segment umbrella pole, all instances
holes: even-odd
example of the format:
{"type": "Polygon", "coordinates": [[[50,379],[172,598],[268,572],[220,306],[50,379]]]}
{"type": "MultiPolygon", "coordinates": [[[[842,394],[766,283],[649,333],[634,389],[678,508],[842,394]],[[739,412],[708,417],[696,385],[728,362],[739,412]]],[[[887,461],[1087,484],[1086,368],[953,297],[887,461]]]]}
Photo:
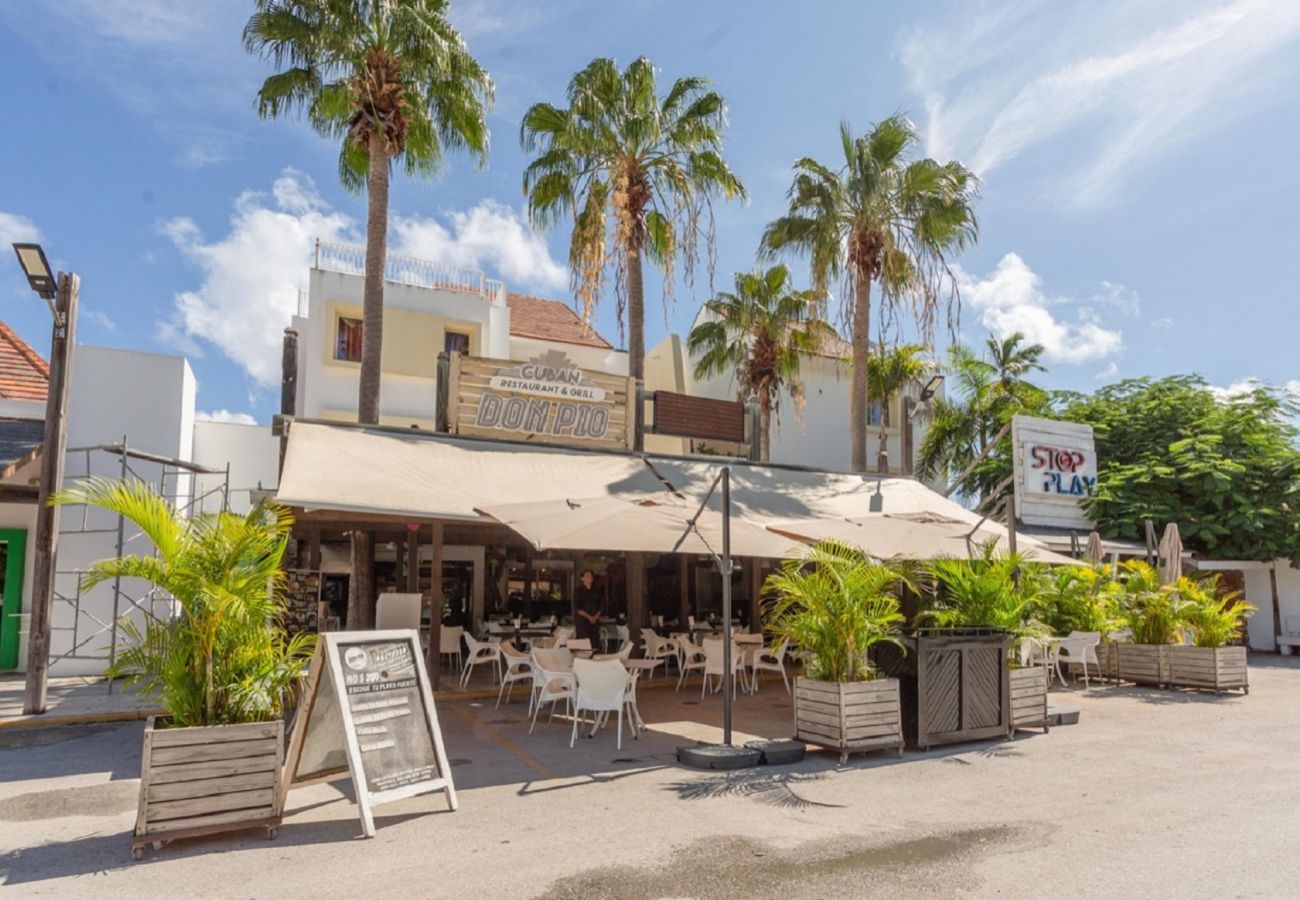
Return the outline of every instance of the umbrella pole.
{"type": "Polygon", "coordinates": [[[722,553],[719,565],[722,577],[723,638],[723,687],[724,697],[723,718],[724,746],[730,747],[732,743],[732,696],[733,686],[732,657],[732,602],[730,538],[730,514],[729,467],[723,466],[721,474],[722,523],[722,553]]]}

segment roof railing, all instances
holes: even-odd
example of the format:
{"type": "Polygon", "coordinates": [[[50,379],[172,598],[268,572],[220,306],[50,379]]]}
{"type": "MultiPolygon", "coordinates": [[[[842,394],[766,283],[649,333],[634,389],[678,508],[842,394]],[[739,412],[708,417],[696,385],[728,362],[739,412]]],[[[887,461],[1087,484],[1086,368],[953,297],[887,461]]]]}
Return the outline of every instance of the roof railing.
{"type": "MultiPolygon", "coordinates": [[[[479,269],[390,254],[386,259],[384,278],[388,282],[475,294],[498,306],[506,306],[506,288],[504,282],[489,278],[479,269]]],[[[315,247],[315,268],[347,274],[363,275],[365,271],[365,247],[317,240],[315,247]]]]}

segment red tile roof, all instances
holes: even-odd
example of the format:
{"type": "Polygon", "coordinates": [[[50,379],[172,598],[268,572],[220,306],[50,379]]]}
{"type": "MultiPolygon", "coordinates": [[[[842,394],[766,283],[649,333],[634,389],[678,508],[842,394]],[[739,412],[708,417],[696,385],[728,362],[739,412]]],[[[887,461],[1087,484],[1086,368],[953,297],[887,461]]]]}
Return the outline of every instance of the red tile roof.
{"type": "Polygon", "coordinates": [[[567,303],[523,294],[508,293],[507,302],[510,312],[510,334],[519,337],[573,344],[604,349],[614,349],[612,345],[588,325],[584,325],[582,319],[567,303]]]}
{"type": "Polygon", "coordinates": [[[49,364],[5,323],[0,322],[0,398],[43,401],[47,398],[49,378],[49,364]]]}

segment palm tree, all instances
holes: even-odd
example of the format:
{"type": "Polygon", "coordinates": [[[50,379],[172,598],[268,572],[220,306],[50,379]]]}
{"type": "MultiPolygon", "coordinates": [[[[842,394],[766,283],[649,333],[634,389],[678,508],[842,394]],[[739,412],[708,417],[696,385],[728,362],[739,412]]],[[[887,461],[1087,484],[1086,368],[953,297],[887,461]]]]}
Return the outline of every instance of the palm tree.
{"type": "MultiPolygon", "coordinates": [[[[890,425],[890,407],[893,398],[924,376],[929,367],[925,358],[928,349],[922,344],[907,344],[882,350],[867,359],[868,395],[875,397],[881,405],[880,428],[877,462],[877,470],[882,474],[889,474],[888,447],[888,429],[890,425]]],[[[906,418],[902,424],[906,428],[906,418]]]]}
{"type": "Polygon", "coordinates": [[[687,282],[692,282],[702,236],[711,254],[713,243],[712,198],[745,198],[744,187],[722,158],[722,133],[726,120],[725,100],[701,77],[679,78],[662,98],[658,95],[653,64],[642,56],[620,72],[614,60],[599,57],[572,78],[567,92],[568,108],[540,102],[527,109],[520,129],[524,151],[538,154],[525,171],[523,184],[534,226],[547,228],[569,213],[574,217],[569,256],[575,293],[583,304],[584,320],[590,320],[602,286],[607,263],[613,258],[619,327],[626,309],[630,376],[644,377],[644,315],[643,256],[663,269],[665,300],[671,300],[676,262],[680,253],[687,282]]]}
{"type": "Polygon", "coordinates": [[[341,141],[339,173],[345,188],[368,195],[361,368],[359,382],[358,421],[368,424],[378,423],[383,315],[383,293],[390,166],[401,159],[409,175],[428,175],[444,169],[449,150],[466,150],[485,162],[488,149],[486,114],[494,93],[491,79],[467,50],[464,40],[446,19],[448,0],[260,0],[242,35],[247,50],[270,59],[279,71],[266,79],[258,93],[258,114],[268,118],[303,111],[318,134],[341,141]]]}
{"type": "Polygon", "coordinates": [[[999,442],[1008,452],[990,446],[1015,414],[1041,415],[1048,412],[1049,398],[1044,390],[1023,379],[1026,374],[1043,368],[1038,362],[1045,350],[1040,344],[1021,346],[1025,336],[1017,332],[1002,340],[988,338],[985,343],[986,357],[977,356],[970,348],[958,344],[950,347],[946,368],[949,375],[947,396],[932,400],[931,418],[918,454],[918,475],[929,479],[963,471],[976,463],[960,493],[977,496],[981,505],[994,498],[993,490],[1011,474],[1012,464],[1009,454],[1009,437],[1002,437],[999,442]]]}
{"type": "Polygon", "coordinates": [[[911,123],[897,114],[878,123],[864,136],[855,136],[847,122],[841,125],[840,134],[844,163],[835,169],[808,157],[796,161],[787,214],[768,225],[762,242],[767,255],[790,249],[809,257],[814,289],[826,290],[834,279],[842,282],[846,315],[852,330],[853,378],[850,397],[851,463],[854,472],[867,470],[866,419],[872,283],[878,286],[884,311],[890,319],[910,300],[922,332],[930,333],[944,286],[952,297],[952,280],[947,277],[947,258],[975,241],[978,232],[973,206],[978,190],[978,179],[958,162],[939,163],[931,159],[906,160],[920,140],[911,123]]]}
{"type": "Polygon", "coordinates": [[[697,360],[694,371],[696,379],[734,373],[744,400],[756,399],[759,407],[759,447],[761,459],[770,460],[770,428],[773,412],[779,420],[780,394],[784,387],[798,407],[802,402],[802,386],[799,380],[800,360],[835,335],[829,325],[813,317],[818,296],[813,292],[793,290],[788,267],[779,264],[762,273],[736,273],[734,292],[720,292],[703,306],[710,317],[695,326],[688,337],[688,350],[697,360]]]}
{"type": "Polygon", "coordinates": [[[293,522],[286,509],[270,504],[258,506],[242,517],[228,512],[193,516],[182,515],[145,482],[92,478],[53,496],[54,504],[90,504],[130,520],[152,544],[152,552],[93,562],[81,583],[84,590],[112,579],[141,578],[175,600],[179,614],[168,621],[148,617],[142,624],[125,618],[119,625],[128,644],[106,674],[140,684],[145,695],[156,695],[176,726],[200,726],[262,721],[279,717],[310,659],[315,635],[287,635],[282,626],[282,557],[289,541],[293,522]]]}
{"type": "MultiPolygon", "coordinates": [[[[344,187],[352,191],[366,190],[368,201],[363,300],[362,351],[358,392],[358,422],[374,425],[379,421],[383,316],[390,166],[400,159],[410,175],[429,175],[445,168],[447,151],[467,150],[484,163],[489,148],[486,114],[494,93],[491,78],[469,53],[462,37],[446,20],[447,0],[259,0],[242,34],[246,50],[270,59],[279,71],[266,79],[258,93],[258,113],[266,119],[303,111],[318,134],[340,141],[339,174],[344,187]]],[[[369,625],[374,605],[373,552],[369,534],[359,529],[352,536],[353,576],[350,580],[347,622],[350,629],[369,625]]]]}

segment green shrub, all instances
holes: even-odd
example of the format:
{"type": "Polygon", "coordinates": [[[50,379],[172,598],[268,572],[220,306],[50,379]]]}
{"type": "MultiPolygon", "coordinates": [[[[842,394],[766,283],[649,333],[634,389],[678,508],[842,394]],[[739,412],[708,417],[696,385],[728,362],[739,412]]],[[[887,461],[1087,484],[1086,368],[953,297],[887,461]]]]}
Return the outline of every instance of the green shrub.
{"type": "Polygon", "coordinates": [[[1195,647],[1219,648],[1240,639],[1245,625],[1245,618],[1254,611],[1255,607],[1242,601],[1240,592],[1224,590],[1221,585],[1219,575],[1198,579],[1180,578],[1175,587],[1184,602],[1184,619],[1191,633],[1195,647]]]}
{"type": "Polygon", "coordinates": [[[1056,635],[1067,635],[1073,631],[1097,632],[1104,636],[1120,626],[1118,600],[1122,588],[1110,575],[1106,565],[1092,567],[1076,566],[1059,566],[1044,574],[1038,599],[1038,618],[1056,635]]]}
{"type": "Polygon", "coordinates": [[[849,682],[870,680],[874,674],[866,657],[871,647],[886,642],[901,646],[897,631],[903,620],[895,590],[904,584],[904,576],[890,567],[874,563],[859,550],[834,541],[823,541],[812,547],[803,559],[788,561],[765,581],[765,589],[774,595],[765,610],[765,627],[779,639],[786,638],[805,653],[805,676],[818,681],[849,682]]]}
{"type": "Polygon", "coordinates": [[[293,687],[311,658],[315,635],[287,636],[280,624],[283,575],[280,565],[293,522],[285,509],[269,504],[257,506],[244,517],[225,512],[184,518],[144,482],[89,479],[79,487],[58,493],[53,502],[93,505],[121,515],[133,522],[154,545],[155,556],[130,555],[94,563],[83,581],[85,589],[117,577],[143,579],[173,597],[179,612],[169,622],[147,617],[143,625],[125,618],[119,625],[128,645],[105,674],[140,684],[145,695],[156,695],[176,726],[197,726],[264,721],[279,717],[293,687]]]}
{"type": "Polygon", "coordinates": [[[1186,604],[1171,585],[1161,585],[1158,569],[1141,560],[1130,560],[1119,564],[1119,581],[1122,586],[1120,597],[1120,622],[1130,630],[1132,642],[1138,644],[1166,644],[1181,641],[1186,620],[1186,604]]]}
{"type": "Polygon", "coordinates": [[[991,544],[984,548],[980,557],[975,559],[943,558],[932,560],[923,567],[929,579],[930,607],[920,617],[924,623],[940,627],[993,627],[1002,629],[1012,636],[1011,658],[1015,660],[1021,640],[1046,634],[1047,628],[1035,618],[1045,575],[1041,567],[1027,563],[1016,554],[997,554],[991,544]]]}

